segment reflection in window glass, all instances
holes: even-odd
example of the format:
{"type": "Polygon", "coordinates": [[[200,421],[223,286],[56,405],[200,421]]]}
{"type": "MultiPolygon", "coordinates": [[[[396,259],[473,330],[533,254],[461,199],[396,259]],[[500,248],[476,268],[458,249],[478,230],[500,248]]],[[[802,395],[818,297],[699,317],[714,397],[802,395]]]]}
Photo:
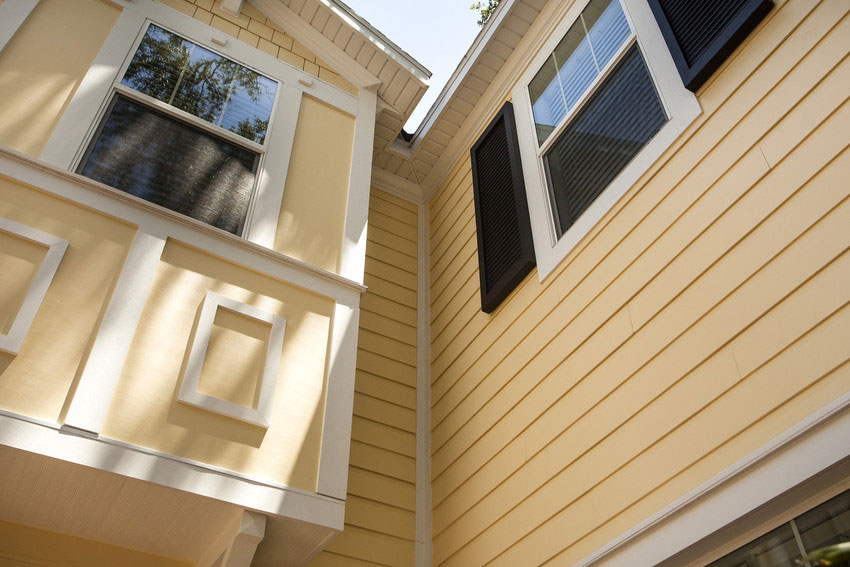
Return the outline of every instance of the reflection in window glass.
{"type": "MultiPolygon", "coordinates": [[[[847,491],[805,513],[712,563],[708,567],[796,567],[798,559],[823,547],[839,543],[850,541],[850,491],[847,491]]],[[[831,567],[850,567],[850,562],[844,561],[840,563],[833,563],[831,567]]]]}
{"type": "Polygon", "coordinates": [[[563,118],[572,110],[614,55],[632,34],[619,0],[591,0],[542,67],[529,84],[529,90],[539,143],[543,143],[563,118]]]}
{"type": "Polygon", "coordinates": [[[276,82],[232,61],[152,24],[148,29],[122,80],[122,84],[255,142],[263,144],[277,87],[276,82]]]}

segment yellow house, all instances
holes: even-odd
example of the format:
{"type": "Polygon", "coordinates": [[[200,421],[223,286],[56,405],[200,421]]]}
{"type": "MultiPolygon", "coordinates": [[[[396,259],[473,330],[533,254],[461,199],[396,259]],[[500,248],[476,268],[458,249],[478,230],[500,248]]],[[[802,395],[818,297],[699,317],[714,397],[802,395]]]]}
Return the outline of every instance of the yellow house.
{"type": "Polygon", "coordinates": [[[850,161],[850,5],[844,0],[723,0],[691,3],[668,0],[502,0],[416,132],[403,136],[402,126],[427,87],[429,72],[338,0],[2,0],[0,15],[0,565],[257,565],[565,565],[577,567],[787,565],[817,547],[850,539],[850,161]]]}

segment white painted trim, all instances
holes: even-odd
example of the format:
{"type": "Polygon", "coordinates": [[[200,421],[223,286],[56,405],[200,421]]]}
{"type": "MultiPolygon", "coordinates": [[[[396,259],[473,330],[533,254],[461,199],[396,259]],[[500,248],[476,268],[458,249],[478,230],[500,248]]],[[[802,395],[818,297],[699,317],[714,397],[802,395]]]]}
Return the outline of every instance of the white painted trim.
{"type": "Polygon", "coordinates": [[[417,370],[416,405],[416,513],[415,567],[430,567],[432,563],[432,510],[431,487],[431,386],[430,359],[430,286],[429,215],[427,203],[421,203],[418,207],[417,324],[417,370]]]}
{"type": "Polygon", "coordinates": [[[850,438],[850,393],[848,392],[671,504],[577,563],[575,567],[631,567],[635,565],[656,565],[827,469],[850,455],[850,443],[836,441],[850,438]]]}
{"type": "Polygon", "coordinates": [[[203,463],[106,438],[81,436],[50,423],[0,410],[0,444],[54,458],[193,493],[261,512],[313,523],[336,530],[342,530],[344,523],[344,501],[229,471],[203,463]]]}
{"type": "Polygon", "coordinates": [[[334,310],[328,367],[327,388],[323,418],[323,432],[316,493],[339,499],[346,499],[353,412],[357,342],[359,331],[359,307],[344,305],[337,303],[334,310]]]}
{"type": "Polygon", "coordinates": [[[280,86],[282,90],[276,102],[282,108],[276,117],[275,128],[269,130],[266,141],[268,148],[263,158],[264,162],[276,163],[279,167],[269,168],[261,166],[258,173],[257,187],[246,224],[245,238],[268,248],[273,248],[283,201],[283,196],[294,140],[303,91],[287,83],[280,86]]]}
{"type": "Polygon", "coordinates": [[[5,147],[0,147],[0,172],[21,183],[37,187],[41,190],[138,226],[146,233],[172,238],[256,271],[349,305],[356,305],[365,287],[361,284],[228,233],[71,172],[45,163],[5,147]]]}
{"type": "Polygon", "coordinates": [[[0,5],[0,53],[14,36],[29,16],[40,0],[7,0],[0,5]]]}
{"type": "Polygon", "coordinates": [[[667,122],[561,237],[557,239],[542,158],[538,157],[538,144],[527,86],[551,52],[581,12],[587,2],[577,3],[571,7],[546,41],[512,91],[520,151],[539,278],[542,282],[566,256],[675,141],[701,112],[699,103],[693,93],[685,89],[653,15],[645,0],[620,0],[627,18],[635,34],[646,64],[669,118],[667,122]]]}
{"type": "Polygon", "coordinates": [[[428,81],[432,75],[429,70],[400,48],[376,28],[344,4],[335,0],[317,0],[341,18],[347,24],[369,41],[375,45],[379,52],[385,54],[401,66],[410,74],[419,80],[423,85],[427,85],[428,81]]]}
{"type": "Polygon", "coordinates": [[[424,202],[422,196],[420,186],[408,180],[388,172],[373,165],[371,184],[376,188],[411,203],[420,204],[424,202]]]}
{"type": "Polygon", "coordinates": [[[243,0],[222,0],[221,5],[221,10],[227,13],[237,17],[240,15],[243,0]]]}
{"type": "Polygon", "coordinates": [[[82,374],[64,422],[65,425],[99,435],[104,423],[152,283],[166,242],[165,238],[138,231],[131,246],[88,357],[82,374]]]}
{"type": "Polygon", "coordinates": [[[0,334],[0,351],[15,354],[19,352],[58,268],[68,246],[68,241],[52,235],[15,222],[5,218],[0,217],[0,230],[48,248],[42,261],[7,334],[0,334]]]}
{"type": "Polygon", "coordinates": [[[359,89],[377,86],[383,82],[374,75],[336,44],[282,3],[271,0],[251,0],[252,4],[262,12],[279,27],[297,39],[316,55],[331,65],[333,69],[359,89]]]}
{"type": "Polygon", "coordinates": [[[268,428],[272,413],[272,408],[283,344],[286,320],[274,314],[218,294],[208,290],[202,305],[200,317],[194,339],[191,345],[187,366],[178,398],[180,402],[243,421],[264,428],[268,428]],[[267,324],[271,326],[262,377],[259,384],[259,394],[256,408],[244,406],[199,392],[198,388],[216,314],[219,307],[232,311],[267,324]]]}
{"type": "Polygon", "coordinates": [[[266,526],[266,516],[245,510],[242,514],[236,532],[226,550],[221,567],[250,567],[258,545],[264,538],[266,526]]]}
{"type": "Polygon", "coordinates": [[[340,261],[339,272],[343,277],[362,283],[364,276],[369,203],[370,193],[377,96],[374,88],[362,88],[358,102],[358,110],[355,123],[345,222],[340,261]]]}

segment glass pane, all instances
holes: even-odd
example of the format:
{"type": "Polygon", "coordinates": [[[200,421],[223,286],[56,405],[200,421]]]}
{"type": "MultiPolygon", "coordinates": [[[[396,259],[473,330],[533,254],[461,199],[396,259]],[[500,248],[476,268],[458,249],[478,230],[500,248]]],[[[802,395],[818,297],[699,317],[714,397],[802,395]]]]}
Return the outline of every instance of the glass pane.
{"type": "MultiPolygon", "coordinates": [[[[846,492],[797,517],[795,521],[805,550],[809,553],[823,547],[850,541],[850,492],[846,492]]],[[[835,562],[832,567],[850,567],[850,561],[835,562]]]]}
{"type": "Polygon", "coordinates": [[[150,25],[121,82],[136,90],[258,143],[263,143],[277,87],[276,82],[232,61],[154,25],[150,25]]]}
{"type": "Polygon", "coordinates": [[[599,88],[568,125],[544,157],[559,236],[563,234],[666,122],[667,118],[638,48],[634,44],[599,88]]]}
{"type": "Polygon", "coordinates": [[[141,198],[238,235],[246,215],[255,180],[257,154],[122,97],[116,97],[111,109],[79,170],[81,174],[141,198]]]}
{"type": "Polygon", "coordinates": [[[555,128],[574,107],[598,77],[601,70],[631,35],[631,30],[618,0],[591,0],[529,84],[529,90],[539,143],[543,143],[555,128]]]}
{"type": "Polygon", "coordinates": [[[745,546],[712,563],[708,567],[797,567],[796,560],[802,557],[794,537],[790,524],[786,523],[745,546]]]}

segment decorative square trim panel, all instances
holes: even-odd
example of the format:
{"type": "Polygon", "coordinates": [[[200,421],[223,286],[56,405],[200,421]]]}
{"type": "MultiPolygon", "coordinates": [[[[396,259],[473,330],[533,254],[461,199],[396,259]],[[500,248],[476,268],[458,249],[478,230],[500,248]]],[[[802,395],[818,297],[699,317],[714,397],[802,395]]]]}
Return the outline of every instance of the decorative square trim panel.
{"type": "Polygon", "coordinates": [[[179,402],[194,406],[268,429],[282,350],[286,319],[279,316],[221,295],[208,291],[204,300],[196,334],[192,344],[185,374],[178,398],[179,402]],[[262,376],[259,386],[260,390],[256,409],[245,406],[198,392],[198,387],[216,313],[219,307],[224,308],[271,325],[269,344],[262,376]]]}
{"type": "Polygon", "coordinates": [[[47,252],[12,324],[8,334],[0,334],[0,350],[12,354],[18,353],[40,307],[68,246],[69,242],[58,237],[15,222],[5,218],[0,217],[0,230],[47,247],[47,252]]]}

